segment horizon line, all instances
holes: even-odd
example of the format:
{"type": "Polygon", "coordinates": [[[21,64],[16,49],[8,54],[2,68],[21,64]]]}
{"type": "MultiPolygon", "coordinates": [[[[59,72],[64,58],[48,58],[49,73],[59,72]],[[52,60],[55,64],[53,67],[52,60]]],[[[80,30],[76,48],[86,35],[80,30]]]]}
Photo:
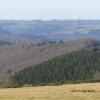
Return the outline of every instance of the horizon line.
{"type": "Polygon", "coordinates": [[[100,21],[100,19],[80,19],[82,18],[77,19],[71,18],[72,19],[65,18],[67,19],[55,19],[57,18],[51,19],[37,19],[39,18],[35,19],[37,18],[29,19],[15,19],[11,18],[13,19],[0,19],[0,21],[54,21],[52,20],[57,21],[55,20],[62,21],[100,21]]]}

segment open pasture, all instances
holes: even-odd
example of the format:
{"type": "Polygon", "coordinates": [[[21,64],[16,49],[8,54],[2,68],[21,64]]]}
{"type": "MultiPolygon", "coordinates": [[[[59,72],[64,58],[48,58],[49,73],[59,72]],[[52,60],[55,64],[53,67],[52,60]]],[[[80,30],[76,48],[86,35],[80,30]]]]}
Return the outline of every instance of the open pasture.
{"type": "Polygon", "coordinates": [[[57,86],[43,86],[31,87],[15,88],[0,89],[0,100],[100,100],[100,83],[86,83],[82,84],[72,84],[57,86]]]}

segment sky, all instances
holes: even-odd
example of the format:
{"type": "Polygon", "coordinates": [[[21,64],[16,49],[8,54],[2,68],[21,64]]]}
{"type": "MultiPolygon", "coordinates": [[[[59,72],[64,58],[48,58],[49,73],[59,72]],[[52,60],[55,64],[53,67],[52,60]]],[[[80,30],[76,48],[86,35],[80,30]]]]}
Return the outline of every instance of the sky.
{"type": "Polygon", "coordinates": [[[100,0],[0,0],[0,19],[6,19],[25,20],[42,19],[46,20],[57,19],[100,19],[100,0]]]}

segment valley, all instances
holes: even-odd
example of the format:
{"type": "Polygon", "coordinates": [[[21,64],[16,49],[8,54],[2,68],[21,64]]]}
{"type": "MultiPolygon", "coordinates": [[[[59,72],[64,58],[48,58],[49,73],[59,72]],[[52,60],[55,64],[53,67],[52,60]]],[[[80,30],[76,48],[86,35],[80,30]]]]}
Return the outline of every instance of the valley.
{"type": "Polygon", "coordinates": [[[0,68],[0,83],[2,84],[9,81],[8,80],[9,76],[10,76],[16,73],[14,72],[19,72],[19,71],[24,69],[30,66],[36,65],[52,59],[53,58],[57,56],[61,56],[67,54],[65,53],[70,53],[75,51],[79,51],[83,49],[87,49],[96,48],[100,47],[99,35],[100,35],[99,31],[100,27],[100,21],[94,20],[69,20],[52,20],[48,21],[40,20],[26,20],[28,21],[20,20],[14,21],[16,20],[1,20],[0,23],[0,68]]]}

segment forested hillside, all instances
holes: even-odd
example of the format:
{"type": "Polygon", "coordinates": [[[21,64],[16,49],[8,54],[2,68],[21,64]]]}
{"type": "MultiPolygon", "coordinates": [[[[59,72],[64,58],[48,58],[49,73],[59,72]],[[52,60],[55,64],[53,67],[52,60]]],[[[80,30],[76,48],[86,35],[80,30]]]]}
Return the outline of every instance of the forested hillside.
{"type": "Polygon", "coordinates": [[[99,48],[95,48],[93,49],[86,49],[79,51],[75,51],[71,53],[57,57],[53,58],[53,59],[43,63],[36,65],[33,66],[25,69],[17,73],[15,73],[15,75],[11,77],[13,81],[14,82],[21,85],[26,84],[32,84],[37,85],[41,84],[56,83],[62,83],[70,81],[75,81],[82,80],[80,81],[91,80],[98,80],[100,79],[99,74],[96,73],[100,71],[100,50],[99,48]]]}

